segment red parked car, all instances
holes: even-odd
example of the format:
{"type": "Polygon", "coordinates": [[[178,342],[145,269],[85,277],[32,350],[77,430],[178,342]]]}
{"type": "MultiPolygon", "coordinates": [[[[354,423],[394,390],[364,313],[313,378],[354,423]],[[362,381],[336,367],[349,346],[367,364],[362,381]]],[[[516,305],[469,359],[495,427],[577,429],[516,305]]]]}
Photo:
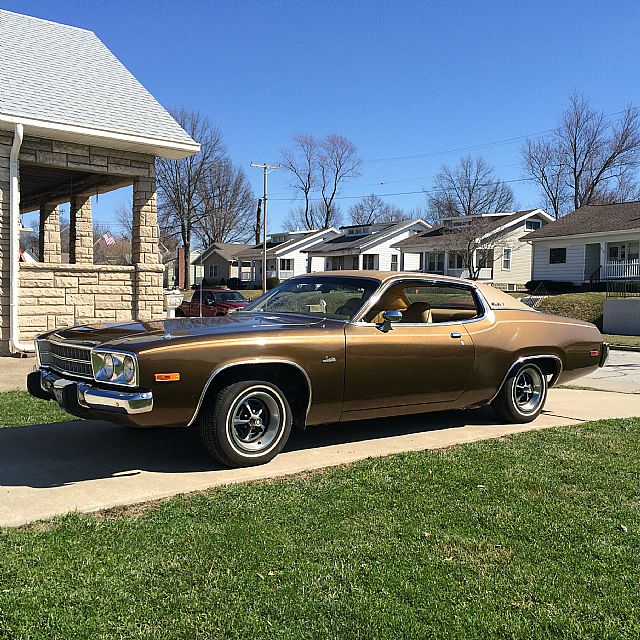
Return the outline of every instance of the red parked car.
{"type": "Polygon", "coordinates": [[[176,317],[203,317],[222,316],[227,315],[230,311],[243,308],[250,303],[240,292],[226,289],[208,289],[197,288],[194,292],[191,301],[185,301],[177,308],[175,313],[176,317]]]}

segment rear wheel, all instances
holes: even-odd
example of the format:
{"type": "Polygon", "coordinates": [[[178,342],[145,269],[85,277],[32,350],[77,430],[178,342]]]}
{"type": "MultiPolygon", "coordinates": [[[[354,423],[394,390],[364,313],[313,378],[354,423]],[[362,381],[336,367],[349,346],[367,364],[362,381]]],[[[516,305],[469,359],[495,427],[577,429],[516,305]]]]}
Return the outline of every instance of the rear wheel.
{"type": "Polygon", "coordinates": [[[525,423],[533,421],[541,412],[546,401],[548,385],[546,377],[537,365],[529,363],[519,367],[509,374],[497,396],[492,403],[493,408],[500,418],[509,423],[525,423]]]}
{"type": "Polygon", "coordinates": [[[235,467],[245,467],[263,464],[274,458],[284,447],[290,434],[292,423],[292,414],[290,406],[282,390],[272,382],[257,380],[249,380],[233,383],[223,388],[204,406],[200,421],[200,430],[203,443],[208,452],[226,466],[235,467]]]}

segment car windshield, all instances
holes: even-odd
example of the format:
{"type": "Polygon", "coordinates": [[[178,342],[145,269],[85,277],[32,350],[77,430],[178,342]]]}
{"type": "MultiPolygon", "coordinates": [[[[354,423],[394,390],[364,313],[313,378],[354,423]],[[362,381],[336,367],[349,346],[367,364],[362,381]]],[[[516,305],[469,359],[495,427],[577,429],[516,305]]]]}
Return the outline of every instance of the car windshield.
{"type": "Polygon", "coordinates": [[[222,292],[216,294],[216,302],[247,302],[246,298],[240,293],[236,291],[230,291],[228,292],[222,292]]]}
{"type": "Polygon", "coordinates": [[[361,308],[365,302],[379,286],[379,281],[366,278],[327,276],[308,276],[287,280],[262,296],[246,307],[243,311],[258,311],[280,313],[298,313],[347,320],[352,318],[361,308]]]}

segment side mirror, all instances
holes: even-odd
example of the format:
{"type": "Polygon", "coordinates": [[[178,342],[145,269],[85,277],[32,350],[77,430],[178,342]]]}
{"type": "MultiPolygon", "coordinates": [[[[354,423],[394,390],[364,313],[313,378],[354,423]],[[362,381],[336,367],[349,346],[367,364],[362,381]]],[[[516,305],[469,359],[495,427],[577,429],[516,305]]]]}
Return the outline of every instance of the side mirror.
{"type": "Polygon", "coordinates": [[[383,322],[376,327],[381,331],[385,333],[392,330],[392,323],[402,322],[402,312],[399,310],[387,310],[383,312],[383,322]]]}

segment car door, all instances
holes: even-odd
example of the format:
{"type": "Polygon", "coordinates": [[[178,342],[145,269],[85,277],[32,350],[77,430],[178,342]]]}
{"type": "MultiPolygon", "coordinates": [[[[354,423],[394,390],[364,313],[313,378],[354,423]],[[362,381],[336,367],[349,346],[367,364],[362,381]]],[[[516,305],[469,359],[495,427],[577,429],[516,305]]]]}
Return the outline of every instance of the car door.
{"type": "Polygon", "coordinates": [[[343,407],[345,413],[404,406],[437,403],[454,403],[469,386],[474,366],[474,344],[465,327],[466,322],[480,316],[482,311],[479,301],[470,288],[428,284],[414,279],[405,288],[403,282],[395,283],[397,291],[390,296],[381,295],[382,306],[386,297],[394,308],[407,312],[414,302],[430,300],[429,321],[420,321],[407,317],[405,322],[394,323],[390,331],[383,331],[376,322],[384,309],[374,309],[364,321],[345,325],[346,351],[345,389],[343,407]],[[417,292],[413,298],[411,292],[417,292]]]}

